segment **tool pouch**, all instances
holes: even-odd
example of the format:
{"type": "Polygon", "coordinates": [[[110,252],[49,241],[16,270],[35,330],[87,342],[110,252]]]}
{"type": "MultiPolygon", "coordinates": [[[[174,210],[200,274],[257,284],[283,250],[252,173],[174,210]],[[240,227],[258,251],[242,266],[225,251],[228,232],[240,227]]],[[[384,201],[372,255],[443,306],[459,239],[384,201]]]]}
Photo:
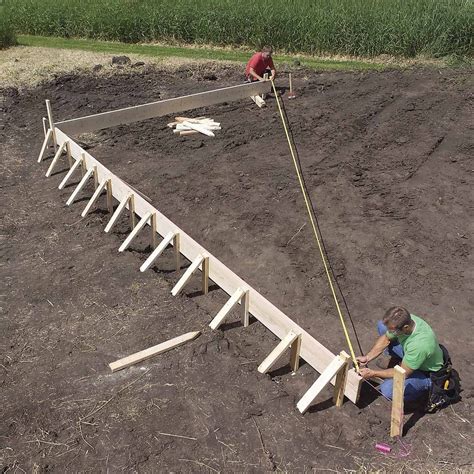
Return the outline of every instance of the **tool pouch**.
{"type": "Polygon", "coordinates": [[[431,385],[428,402],[426,409],[427,413],[432,413],[452,403],[458,402],[461,398],[460,394],[462,390],[461,388],[460,377],[457,371],[452,366],[450,355],[445,347],[440,344],[440,347],[443,353],[444,365],[439,371],[430,373],[431,385]]]}

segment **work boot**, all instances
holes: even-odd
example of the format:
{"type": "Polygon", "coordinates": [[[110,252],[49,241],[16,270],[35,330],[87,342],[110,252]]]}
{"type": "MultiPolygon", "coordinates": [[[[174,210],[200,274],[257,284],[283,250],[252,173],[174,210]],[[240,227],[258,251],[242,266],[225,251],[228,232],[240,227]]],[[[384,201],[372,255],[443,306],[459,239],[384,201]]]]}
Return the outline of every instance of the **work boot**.
{"type": "Polygon", "coordinates": [[[401,363],[401,359],[397,357],[391,356],[389,357],[383,357],[377,360],[376,361],[375,363],[377,367],[384,370],[387,369],[392,368],[401,363]]]}

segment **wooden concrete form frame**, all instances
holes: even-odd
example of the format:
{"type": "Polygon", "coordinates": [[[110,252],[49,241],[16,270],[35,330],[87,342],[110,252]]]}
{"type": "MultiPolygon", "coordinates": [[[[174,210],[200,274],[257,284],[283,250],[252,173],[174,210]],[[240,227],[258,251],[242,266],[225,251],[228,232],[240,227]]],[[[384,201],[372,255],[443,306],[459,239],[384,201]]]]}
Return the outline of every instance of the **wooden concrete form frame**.
{"type": "Polygon", "coordinates": [[[48,115],[49,128],[52,132],[53,143],[55,151],[57,150],[57,146],[58,146],[56,134],[55,127],[50,100],[46,100],[47,115],[48,115]]]}
{"type": "Polygon", "coordinates": [[[46,134],[41,148],[37,162],[40,163],[41,163],[42,160],[49,143],[50,139],[51,141],[52,135],[53,133],[51,129],[49,129],[46,134]]]}
{"type": "Polygon", "coordinates": [[[67,149],[68,143],[69,142],[64,142],[59,148],[55,154],[55,155],[45,175],[46,177],[50,177],[54,168],[59,160],[63,152],[67,149]]]}
{"type": "Polygon", "coordinates": [[[105,189],[107,193],[107,197],[108,207],[110,211],[111,195],[111,179],[104,179],[97,187],[82,213],[81,216],[84,217],[88,214],[92,207],[105,189]]]}
{"type": "MultiPolygon", "coordinates": [[[[238,288],[232,295],[218,313],[213,319],[209,325],[215,331],[224,321],[228,315],[232,310],[243,298],[248,299],[249,291],[243,288],[238,288]]],[[[248,314],[248,304],[243,303],[244,312],[248,314]]],[[[245,313],[242,319],[245,321],[249,318],[245,313]]]]}
{"type": "Polygon", "coordinates": [[[203,255],[199,254],[192,262],[190,266],[187,268],[185,272],[173,288],[171,292],[173,296],[177,296],[182,290],[194,273],[200,266],[205,264],[206,259],[208,263],[208,257],[203,255]]]}
{"type": "MultiPolygon", "coordinates": [[[[348,364],[348,358],[351,359],[343,350],[326,368],[321,374],[316,381],[307,391],[297,404],[297,408],[301,413],[305,413],[314,400],[320,393],[332,380],[341,370],[345,370],[345,368],[348,364]]],[[[335,389],[338,389],[337,384],[336,385],[335,389]]]]}
{"type": "Polygon", "coordinates": [[[141,351],[116,361],[109,364],[109,366],[113,372],[120,370],[170,350],[196,338],[200,335],[200,331],[193,332],[190,332],[141,351]]]}
{"type": "Polygon", "coordinates": [[[394,367],[392,402],[391,421],[391,430],[390,435],[391,437],[402,436],[403,432],[404,403],[404,394],[406,371],[398,365],[394,367]]]}
{"type": "Polygon", "coordinates": [[[67,183],[78,167],[82,165],[83,167],[83,161],[81,160],[76,160],[71,167],[61,182],[58,187],[58,189],[63,189],[67,183]]]}
{"type": "MultiPolygon", "coordinates": [[[[233,295],[238,288],[245,288],[248,292],[248,312],[278,337],[282,339],[291,331],[301,334],[301,345],[300,356],[318,372],[322,373],[333,360],[335,355],[299,326],[285,314],[233,272],[214,256],[209,254],[205,249],[175,224],[155,208],[141,196],[137,194],[118,177],[83,149],[68,136],[58,128],[55,129],[56,134],[59,144],[69,140],[72,158],[78,160],[83,156],[89,170],[96,166],[98,180],[108,179],[112,180],[114,198],[120,202],[128,196],[135,194],[135,211],[138,216],[143,216],[148,213],[156,213],[157,223],[157,230],[161,236],[177,231],[180,235],[180,251],[191,262],[204,255],[208,255],[209,261],[209,278],[229,295],[233,295]]],[[[345,394],[351,402],[356,402],[359,395],[362,379],[352,368],[348,373],[345,394]]]]}
{"type": "Polygon", "coordinates": [[[128,124],[147,119],[163,116],[225,102],[235,101],[266,92],[270,92],[271,88],[271,81],[250,83],[203,92],[186,96],[178,97],[141,105],[97,114],[56,123],[56,126],[68,135],[72,135],[99,130],[121,125],[128,124]]]}
{"type": "Polygon", "coordinates": [[[292,357],[291,356],[292,366],[292,370],[295,371],[298,369],[299,363],[296,361],[299,361],[299,354],[297,353],[301,345],[296,341],[300,339],[300,335],[290,331],[280,342],[258,367],[258,371],[262,373],[267,373],[283,355],[287,349],[291,347],[292,357]],[[296,352],[295,356],[292,354],[296,352]]]}
{"type": "Polygon", "coordinates": [[[75,189],[66,203],[68,206],[72,204],[76,198],[79,193],[83,188],[86,184],[90,177],[97,174],[95,166],[88,169],[75,189]]]}
{"type": "Polygon", "coordinates": [[[131,243],[133,239],[137,236],[140,231],[150,220],[151,223],[151,219],[153,215],[153,212],[148,212],[143,215],[143,216],[136,226],[135,226],[131,232],[119,248],[119,252],[122,252],[126,250],[131,243]]]}
{"type": "Polygon", "coordinates": [[[143,272],[147,270],[153,263],[164,251],[168,246],[174,239],[177,233],[174,232],[170,232],[165,236],[163,240],[155,249],[150,255],[140,268],[140,271],[143,272]]]}
{"type": "Polygon", "coordinates": [[[120,216],[124,209],[129,208],[131,215],[131,229],[135,228],[134,207],[134,196],[135,195],[131,194],[124,197],[116,209],[104,230],[107,234],[111,230],[120,216]]]}

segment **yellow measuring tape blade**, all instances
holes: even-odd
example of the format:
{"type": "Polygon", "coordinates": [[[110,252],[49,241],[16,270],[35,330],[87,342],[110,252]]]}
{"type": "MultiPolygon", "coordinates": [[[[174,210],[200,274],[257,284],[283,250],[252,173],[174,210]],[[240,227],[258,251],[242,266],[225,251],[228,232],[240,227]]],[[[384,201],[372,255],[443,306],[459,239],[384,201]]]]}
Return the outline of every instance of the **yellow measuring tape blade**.
{"type": "Polygon", "coordinates": [[[284,129],[295,168],[308,213],[311,223],[317,245],[320,252],[326,274],[332,294],[343,329],[353,362],[358,373],[359,367],[355,354],[347,329],[340,307],[334,287],[328,264],[322,247],[321,240],[311,209],[309,198],[303,183],[301,172],[299,168],[292,142],[290,138],[286,121],[281,106],[279,97],[273,80],[271,80],[273,89],[284,129]]]}

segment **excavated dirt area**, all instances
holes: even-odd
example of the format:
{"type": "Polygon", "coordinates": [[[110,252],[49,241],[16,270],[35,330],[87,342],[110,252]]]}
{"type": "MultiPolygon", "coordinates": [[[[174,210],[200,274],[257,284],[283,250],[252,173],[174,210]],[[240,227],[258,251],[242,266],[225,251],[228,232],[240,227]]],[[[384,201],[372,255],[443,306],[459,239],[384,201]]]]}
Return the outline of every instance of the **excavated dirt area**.
{"type": "MultiPolygon", "coordinates": [[[[179,472],[346,471],[471,470],[473,379],[472,346],[473,276],[473,163],[472,82],[469,71],[419,70],[355,73],[300,72],[296,81],[297,99],[284,101],[331,262],[365,352],[376,337],[375,324],[389,305],[401,304],[430,323],[449,350],[463,380],[463,401],[434,415],[422,415],[417,408],[406,411],[406,434],[401,442],[389,439],[390,405],[365,385],[359,407],[347,401],[341,410],[333,407],[329,388],[303,417],[294,405],[318,375],[307,363],[294,375],[284,359],[269,376],[257,373],[257,366],[278,342],[258,321],[244,330],[235,311],[230,322],[214,333],[207,325],[226,300],[225,292],[214,287],[207,297],[200,294],[198,277],[176,298],[169,293],[177,279],[171,250],[166,252],[153,269],[142,274],[138,268],[150,251],[149,232],[143,232],[126,253],[116,251],[129,231],[126,215],[110,235],[102,232],[109,218],[103,197],[93,212],[83,220],[79,215],[92,191],[92,184],[73,206],[64,205],[78,178],[62,191],[56,189],[66,170],[65,159],[50,179],[43,177],[51,157],[39,166],[36,161],[43,137],[41,117],[46,115],[44,99],[51,100],[56,121],[240,83],[242,77],[231,67],[214,70],[180,68],[173,74],[146,66],[115,76],[67,75],[28,91],[2,90],[1,144],[2,256],[0,442],[3,472],[179,472]],[[194,329],[204,331],[194,342],[112,375],[107,363],[194,329]],[[375,451],[376,442],[387,442],[394,448],[388,456],[375,451]]],[[[258,109],[249,99],[189,112],[189,116],[207,115],[223,125],[214,139],[202,136],[176,137],[166,125],[174,117],[164,117],[84,135],[76,139],[116,174],[149,197],[156,207],[335,353],[347,347],[312,234],[274,99],[270,96],[267,109],[258,109]]]]}

